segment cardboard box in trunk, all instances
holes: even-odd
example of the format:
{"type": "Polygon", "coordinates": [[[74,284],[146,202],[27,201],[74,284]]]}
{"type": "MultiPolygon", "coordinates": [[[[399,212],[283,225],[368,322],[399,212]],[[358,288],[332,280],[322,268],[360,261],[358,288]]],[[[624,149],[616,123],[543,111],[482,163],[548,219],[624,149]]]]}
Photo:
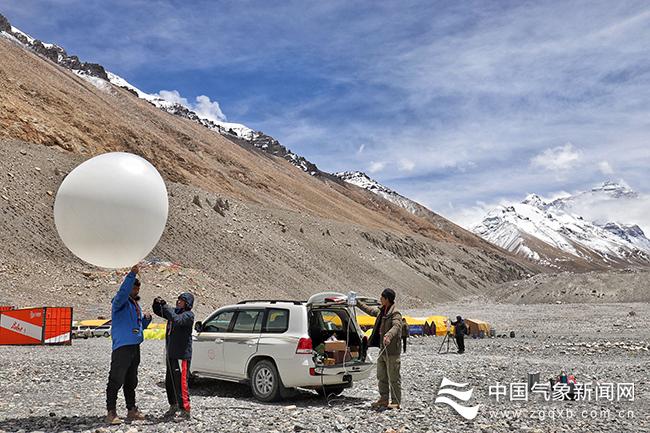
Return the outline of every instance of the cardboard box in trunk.
{"type": "Polygon", "coordinates": [[[345,351],[348,344],[344,341],[327,341],[329,342],[325,342],[325,352],[345,351]]]}

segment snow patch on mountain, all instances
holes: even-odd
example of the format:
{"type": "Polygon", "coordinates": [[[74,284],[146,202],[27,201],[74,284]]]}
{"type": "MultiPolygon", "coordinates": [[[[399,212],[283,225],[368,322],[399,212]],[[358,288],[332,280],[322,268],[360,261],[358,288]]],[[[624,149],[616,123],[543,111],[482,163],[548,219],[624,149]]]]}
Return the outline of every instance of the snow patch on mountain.
{"type": "Polygon", "coordinates": [[[342,172],[334,173],[334,175],[346,182],[367,190],[372,192],[397,205],[405,209],[414,214],[416,214],[423,206],[384,186],[364,173],[359,171],[346,171],[342,172]]]}

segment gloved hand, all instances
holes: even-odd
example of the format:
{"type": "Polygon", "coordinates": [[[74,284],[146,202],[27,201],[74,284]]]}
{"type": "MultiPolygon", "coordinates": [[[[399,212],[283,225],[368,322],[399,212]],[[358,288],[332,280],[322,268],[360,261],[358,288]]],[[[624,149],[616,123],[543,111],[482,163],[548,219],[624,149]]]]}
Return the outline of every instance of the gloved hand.
{"type": "Polygon", "coordinates": [[[163,298],[159,297],[157,297],[154,299],[154,303],[156,304],[165,305],[166,303],[166,302],[163,298]]]}

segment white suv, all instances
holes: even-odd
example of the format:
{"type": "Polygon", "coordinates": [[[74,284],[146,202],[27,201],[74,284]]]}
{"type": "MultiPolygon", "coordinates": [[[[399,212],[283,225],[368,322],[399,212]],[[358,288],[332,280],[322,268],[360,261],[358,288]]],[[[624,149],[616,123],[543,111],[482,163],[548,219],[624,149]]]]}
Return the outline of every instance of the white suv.
{"type": "Polygon", "coordinates": [[[246,383],[250,384],[254,396],[261,401],[275,401],[283,396],[288,388],[311,388],[323,394],[339,394],[354,382],[369,377],[373,364],[367,352],[367,340],[357,322],[353,306],[348,305],[346,296],[339,293],[322,293],[312,296],[307,302],[297,301],[265,300],[245,301],[218,309],[202,322],[196,322],[193,338],[193,354],[190,370],[193,377],[204,377],[246,383]]]}

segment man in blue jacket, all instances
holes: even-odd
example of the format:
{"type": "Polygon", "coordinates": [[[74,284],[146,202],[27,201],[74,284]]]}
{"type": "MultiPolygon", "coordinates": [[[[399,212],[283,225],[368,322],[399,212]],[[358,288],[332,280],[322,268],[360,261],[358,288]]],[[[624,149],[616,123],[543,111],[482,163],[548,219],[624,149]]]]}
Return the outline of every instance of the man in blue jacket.
{"type": "Polygon", "coordinates": [[[123,421],[117,416],[116,407],[118,391],[122,386],[126,403],[128,420],[141,420],[145,417],[140,413],[136,405],[135,392],[138,382],[138,368],[140,361],[140,345],[143,340],[143,332],[151,321],[151,314],[143,314],[138,302],[139,298],[140,282],[136,277],[139,271],[139,265],[134,265],[130,270],[112,301],[111,324],[112,348],[111,362],[107,390],[107,413],[106,422],[110,424],[119,424],[123,421]]]}
{"type": "Polygon", "coordinates": [[[168,400],[170,408],[164,416],[173,417],[178,411],[183,418],[190,418],[189,381],[189,370],[192,354],[192,334],[194,319],[194,315],[191,310],[194,303],[193,294],[185,292],[178,296],[175,308],[169,307],[161,297],[154,298],[153,313],[167,320],[166,331],[166,375],[165,382],[168,400]]]}

